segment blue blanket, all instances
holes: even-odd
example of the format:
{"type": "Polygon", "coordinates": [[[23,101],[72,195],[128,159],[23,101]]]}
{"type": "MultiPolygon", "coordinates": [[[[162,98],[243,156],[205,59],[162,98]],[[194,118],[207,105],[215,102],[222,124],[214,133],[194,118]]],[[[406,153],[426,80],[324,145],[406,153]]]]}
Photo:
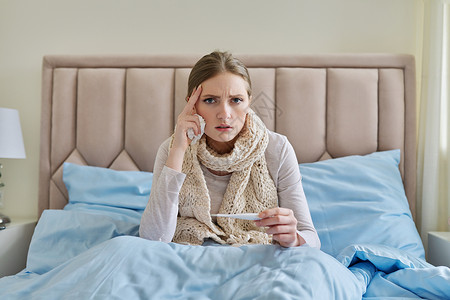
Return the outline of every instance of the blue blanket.
{"type": "Polygon", "coordinates": [[[334,259],[320,251],[312,248],[286,249],[276,246],[245,246],[240,248],[216,246],[187,246],[150,241],[135,237],[118,237],[98,245],[42,275],[25,273],[0,280],[0,290],[4,291],[2,299],[125,299],[291,299],[299,297],[303,299],[360,299],[361,289],[351,272],[334,259]]]}
{"type": "Polygon", "coordinates": [[[344,249],[335,257],[310,247],[284,248],[277,245],[256,245],[237,247],[213,245],[199,246],[190,246],[146,240],[136,237],[141,212],[113,208],[109,210],[68,206],[65,210],[44,212],[37,227],[30,247],[27,268],[19,274],[0,279],[0,294],[2,299],[347,299],[391,299],[405,298],[450,299],[450,269],[443,267],[435,267],[408,253],[391,247],[378,245],[353,245],[344,249]]]}

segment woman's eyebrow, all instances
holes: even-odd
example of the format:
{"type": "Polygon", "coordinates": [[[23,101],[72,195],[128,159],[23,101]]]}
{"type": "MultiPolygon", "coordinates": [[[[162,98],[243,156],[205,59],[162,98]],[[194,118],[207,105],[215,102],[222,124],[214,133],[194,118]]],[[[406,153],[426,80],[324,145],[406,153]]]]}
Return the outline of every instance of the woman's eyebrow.
{"type": "Polygon", "coordinates": [[[210,94],[205,94],[207,95],[201,95],[201,98],[219,98],[219,96],[210,94]]]}
{"type": "MultiPolygon", "coordinates": [[[[201,95],[201,98],[219,98],[221,97],[216,95],[210,94],[204,94],[206,95],[201,95]]],[[[237,94],[233,95],[229,95],[230,99],[231,98],[241,97],[239,98],[245,97],[242,94],[237,94]]]]}

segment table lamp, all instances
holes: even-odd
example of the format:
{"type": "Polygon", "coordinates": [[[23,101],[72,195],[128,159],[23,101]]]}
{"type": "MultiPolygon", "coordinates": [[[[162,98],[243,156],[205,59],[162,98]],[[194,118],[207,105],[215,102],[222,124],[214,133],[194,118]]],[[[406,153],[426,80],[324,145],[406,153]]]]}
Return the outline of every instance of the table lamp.
{"type": "MultiPolygon", "coordinates": [[[[0,108],[0,158],[24,158],[26,157],[18,111],[15,109],[4,108],[0,108]]],[[[10,218],[0,213],[0,226],[10,222],[10,218]]],[[[1,181],[1,169],[0,171],[0,189],[5,185],[1,181]]],[[[0,170],[2,166],[0,163],[0,170]]],[[[0,197],[2,196],[0,193],[0,197]]]]}

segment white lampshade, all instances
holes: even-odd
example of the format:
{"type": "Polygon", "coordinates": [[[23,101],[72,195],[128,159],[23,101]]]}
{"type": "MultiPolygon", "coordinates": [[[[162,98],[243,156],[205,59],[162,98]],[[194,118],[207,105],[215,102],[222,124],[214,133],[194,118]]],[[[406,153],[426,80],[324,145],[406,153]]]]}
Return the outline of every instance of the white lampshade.
{"type": "Polygon", "coordinates": [[[0,108],[0,158],[26,158],[19,116],[18,110],[14,109],[4,108],[0,108]]]}

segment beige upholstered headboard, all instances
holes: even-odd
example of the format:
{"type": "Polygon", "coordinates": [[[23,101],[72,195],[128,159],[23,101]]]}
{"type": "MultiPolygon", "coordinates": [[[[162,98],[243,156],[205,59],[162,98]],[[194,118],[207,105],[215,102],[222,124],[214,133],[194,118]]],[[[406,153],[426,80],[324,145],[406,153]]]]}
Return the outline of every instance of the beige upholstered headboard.
{"type": "MultiPolygon", "coordinates": [[[[45,209],[60,209],[67,203],[68,195],[62,180],[62,165],[64,161],[123,170],[140,170],[151,171],[159,144],[173,132],[174,121],[184,105],[187,87],[187,79],[190,68],[202,55],[134,55],[130,56],[46,56],[43,61],[39,209],[39,214],[45,209]]],[[[414,57],[409,55],[381,54],[337,54],[333,55],[236,55],[248,66],[253,84],[253,100],[252,107],[261,117],[269,129],[285,134],[295,148],[299,162],[313,162],[318,160],[399,148],[402,152],[401,170],[407,195],[413,215],[415,207],[416,161],[415,137],[416,133],[415,112],[415,72],[414,57]]]]}

